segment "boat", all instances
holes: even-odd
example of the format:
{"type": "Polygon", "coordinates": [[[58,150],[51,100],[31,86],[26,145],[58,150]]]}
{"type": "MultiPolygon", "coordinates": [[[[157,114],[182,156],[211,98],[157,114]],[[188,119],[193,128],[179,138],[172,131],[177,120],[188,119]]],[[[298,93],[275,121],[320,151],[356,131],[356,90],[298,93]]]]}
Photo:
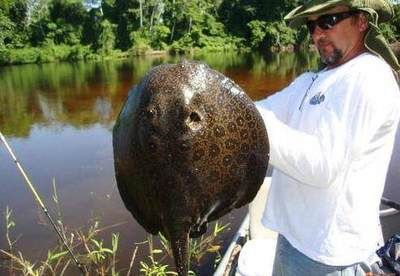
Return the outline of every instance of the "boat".
{"type": "MultiPolygon", "coordinates": [[[[241,276],[260,275],[267,276],[272,275],[272,270],[275,252],[276,242],[278,234],[264,227],[261,223],[261,218],[269,186],[271,181],[271,177],[266,177],[264,182],[254,200],[249,205],[249,210],[229,245],[221,261],[213,275],[216,276],[241,276]],[[259,264],[262,264],[261,269],[259,264]]],[[[400,204],[386,198],[382,198],[380,215],[383,231],[385,226],[385,220],[400,214],[400,204]]],[[[394,233],[383,233],[385,241],[389,237],[387,236],[394,233]]]]}

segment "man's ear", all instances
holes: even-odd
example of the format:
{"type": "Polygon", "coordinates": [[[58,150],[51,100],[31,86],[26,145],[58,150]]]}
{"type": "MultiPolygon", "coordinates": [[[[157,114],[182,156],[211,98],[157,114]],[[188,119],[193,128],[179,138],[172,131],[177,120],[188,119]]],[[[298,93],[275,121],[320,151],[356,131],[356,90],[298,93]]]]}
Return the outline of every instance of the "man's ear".
{"type": "Polygon", "coordinates": [[[368,20],[367,15],[361,12],[358,16],[358,25],[360,32],[363,32],[367,30],[368,28],[368,20]]]}

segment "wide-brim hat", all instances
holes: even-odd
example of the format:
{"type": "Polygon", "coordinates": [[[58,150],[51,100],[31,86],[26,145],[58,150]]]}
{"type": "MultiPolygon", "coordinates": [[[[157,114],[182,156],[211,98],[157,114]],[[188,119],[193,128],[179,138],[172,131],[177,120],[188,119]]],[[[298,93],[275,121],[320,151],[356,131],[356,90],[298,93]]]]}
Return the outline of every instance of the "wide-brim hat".
{"type": "Polygon", "coordinates": [[[289,26],[293,28],[297,28],[306,23],[308,17],[312,15],[318,16],[325,14],[329,10],[337,6],[342,5],[348,6],[350,10],[358,10],[366,12],[369,16],[369,29],[364,39],[364,44],[369,51],[381,57],[390,65],[400,80],[400,65],[396,57],[379,29],[378,24],[384,22],[390,21],[393,17],[394,14],[393,5],[389,2],[385,0],[331,0],[327,1],[315,0],[305,0],[303,5],[296,8],[286,15],[284,19],[289,21],[289,26]]]}
{"type": "Polygon", "coordinates": [[[394,14],[393,5],[385,0],[331,0],[327,1],[317,0],[309,0],[304,2],[304,4],[296,8],[286,15],[284,19],[289,21],[289,26],[293,28],[297,28],[306,23],[307,17],[311,15],[320,15],[325,14],[328,10],[340,5],[344,5],[348,6],[352,10],[360,10],[364,11],[368,13],[376,20],[380,23],[385,22],[391,20],[394,14]]]}

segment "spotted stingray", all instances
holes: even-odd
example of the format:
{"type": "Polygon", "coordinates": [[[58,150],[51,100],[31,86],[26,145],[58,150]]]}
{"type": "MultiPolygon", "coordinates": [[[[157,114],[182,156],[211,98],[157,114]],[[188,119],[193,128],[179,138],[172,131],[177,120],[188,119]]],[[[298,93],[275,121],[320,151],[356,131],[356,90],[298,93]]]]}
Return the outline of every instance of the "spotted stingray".
{"type": "Polygon", "coordinates": [[[170,241],[178,274],[183,276],[188,274],[188,245],[189,237],[198,237],[206,231],[208,222],[215,220],[232,210],[248,203],[253,199],[264,179],[268,165],[269,145],[266,130],[262,119],[250,98],[231,79],[201,63],[184,61],[180,63],[160,65],[152,69],[130,93],[120,113],[113,130],[113,142],[116,178],[121,197],[126,207],[143,227],[152,234],[163,233],[170,241]]]}

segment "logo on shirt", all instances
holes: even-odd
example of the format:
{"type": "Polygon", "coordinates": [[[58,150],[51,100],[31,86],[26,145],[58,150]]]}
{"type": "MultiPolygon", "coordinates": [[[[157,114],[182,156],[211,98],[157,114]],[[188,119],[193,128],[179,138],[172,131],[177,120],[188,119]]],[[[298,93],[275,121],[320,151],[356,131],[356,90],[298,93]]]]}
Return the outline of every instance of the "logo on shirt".
{"type": "Polygon", "coordinates": [[[311,98],[309,103],[311,104],[309,105],[316,105],[322,103],[325,99],[325,95],[320,92],[318,93],[311,98]]]}

